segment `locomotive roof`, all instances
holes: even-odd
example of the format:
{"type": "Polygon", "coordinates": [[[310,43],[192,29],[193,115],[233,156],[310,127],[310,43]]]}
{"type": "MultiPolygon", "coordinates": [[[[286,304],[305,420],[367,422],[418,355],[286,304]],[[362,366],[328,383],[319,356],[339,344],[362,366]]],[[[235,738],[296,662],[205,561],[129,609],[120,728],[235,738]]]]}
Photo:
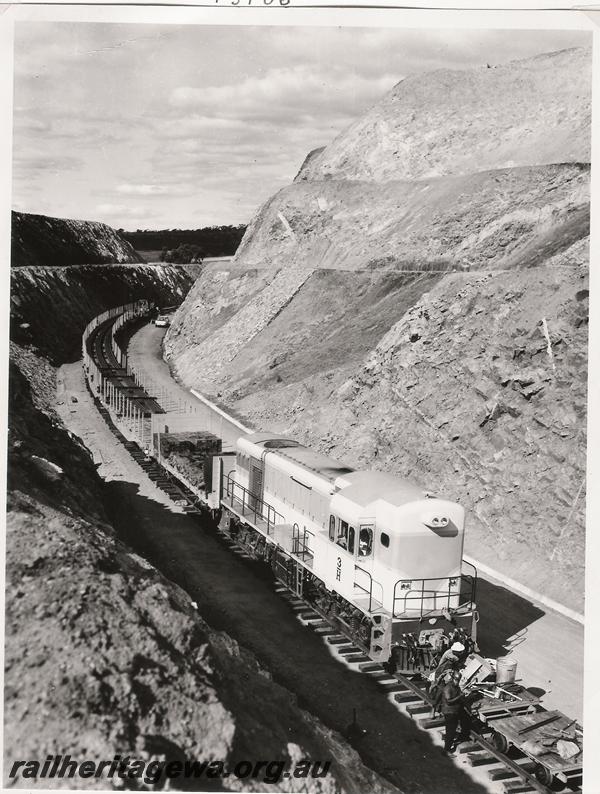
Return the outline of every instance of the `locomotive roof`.
{"type": "Polygon", "coordinates": [[[323,477],[332,483],[339,477],[354,472],[353,468],[340,461],[312,449],[292,439],[272,433],[253,433],[244,437],[246,441],[254,444],[268,451],[274,452],[323,477]]]}
{"type": "Polygon", "coordinates": [[[364,507],[378,500],[382,500],[393,506],[399,507],[408,503],[421,500],[431,495],[421,487],[412,482],[394,475],[378,471],[355,471],[343,476],[344,484],[340,483],[341,487],[340,495],[358,505],[364,507]]]}

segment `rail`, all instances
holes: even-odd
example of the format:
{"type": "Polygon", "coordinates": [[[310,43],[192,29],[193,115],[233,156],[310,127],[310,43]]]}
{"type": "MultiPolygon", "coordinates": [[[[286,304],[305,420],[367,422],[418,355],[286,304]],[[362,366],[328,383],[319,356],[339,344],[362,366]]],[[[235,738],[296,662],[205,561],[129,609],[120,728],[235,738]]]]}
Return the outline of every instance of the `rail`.
{"type": "Polygon", "coordinates": [[[259,524],[259,520],[266,523],[266,534],[270,535],[279,517],[279,523],[284,523],[284,517],[280,514],[270,505],[261,498],[251,492],[246,488],[233,480],[234,471],[228,474],[226,484],[226,496],[230,501],[230,506],[233,507],[234,501],[241,505],[241,510],[242,516],[246,517],[251,514],[254,518],[254,523],[258,528],[259,524]],[[236,491],[241,493],[241,496],[237,495],[236,491]]]}

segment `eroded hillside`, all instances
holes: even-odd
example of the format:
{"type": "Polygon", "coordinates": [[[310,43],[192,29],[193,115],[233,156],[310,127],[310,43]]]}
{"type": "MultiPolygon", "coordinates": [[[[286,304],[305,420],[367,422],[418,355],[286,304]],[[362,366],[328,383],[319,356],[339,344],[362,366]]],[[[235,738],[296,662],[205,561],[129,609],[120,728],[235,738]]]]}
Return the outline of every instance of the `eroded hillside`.
{"type": "Polygon", "coordinates": [[[103,223],[57,218],[41,215],[13,212],[11,236],[11,266],[61,266],[78,264],[136,263],[144,261],[128,242],[109,226],[103,223]]]}
{"type": "Polygon", "coordinates": [[[192,284],[192,279],[183,269],[167,265],[141,265],[135,266],[116,265],[112,266],[85,266],[17,268],[11,270],[11,339],[24,346],[33,346],[45,357],[54,363],[77,359],[81,354],[81,334],[84,327],[92,318],[106,309],[144,298],[161,305],[180,303],[192,284]]]}
{"type": "Polygon", "coordinates": [[[583,604],[585,412],[591,60],[589,50],[570,50],[494,67],[456,72],[443,71],[407,78],[329,146],[309,154],[295,182],[272,197],[255,215],[231,267],[204,271],[177,314],[164,345],[174,372],[187,384],[214,395],[259,428],[275,427],[354,463],[395,471],[465,504],[472,516],[466,551],[579,610],[583,604]]]}

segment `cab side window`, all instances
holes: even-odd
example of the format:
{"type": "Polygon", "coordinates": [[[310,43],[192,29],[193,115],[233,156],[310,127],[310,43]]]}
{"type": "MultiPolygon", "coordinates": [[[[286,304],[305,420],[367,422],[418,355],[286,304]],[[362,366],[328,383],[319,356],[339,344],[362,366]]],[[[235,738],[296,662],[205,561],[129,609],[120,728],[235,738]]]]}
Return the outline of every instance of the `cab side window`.
{"type": "Polygon", "coordinates": [[[354,527],[349,527],[348,534],[348,550],[354,555],[355,545],[355,531],[354,527]]]}
{"type": "Polygon", "coordinates": [[[345,549],[348,549],[348,525],[346,521],[341,521],[337,539],[336,541],[339,546],[345,549]]]}
{"type": "Polygon", "coordinates": [[[359,557],[367,557],[372,553],[373,537],[373,531],[372,527],[363,527],[360,528],[358,553],[359,557]]]}

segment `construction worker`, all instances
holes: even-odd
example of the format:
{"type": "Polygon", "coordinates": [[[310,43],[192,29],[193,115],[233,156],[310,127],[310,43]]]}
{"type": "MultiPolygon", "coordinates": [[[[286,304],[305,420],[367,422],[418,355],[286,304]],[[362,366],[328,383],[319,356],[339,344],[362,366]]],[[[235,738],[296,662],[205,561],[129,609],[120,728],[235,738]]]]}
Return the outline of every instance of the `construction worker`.
{"type": "Polygon", "coordinates": [[[453,757],[457,735],[457,729],[460,723],[461,732],[457,744],[469,739],[471,723],[470,716],[465,706],[465,695],[459,688],[460,672],[454,671],[445,674],[444,683],[439,689],[433,704],[434,713],[439,710],[444,719],[445,731],[443,754],[453,757]]]}
{"type": "Polygon", "coordinates": [[[444,652],[435,671],[434,680],[439,680],[442,674],[450,670],[455,670],[463,666],[468,654],[468,649],[461,642],[455,641],[450,648],[444,652]]]}

